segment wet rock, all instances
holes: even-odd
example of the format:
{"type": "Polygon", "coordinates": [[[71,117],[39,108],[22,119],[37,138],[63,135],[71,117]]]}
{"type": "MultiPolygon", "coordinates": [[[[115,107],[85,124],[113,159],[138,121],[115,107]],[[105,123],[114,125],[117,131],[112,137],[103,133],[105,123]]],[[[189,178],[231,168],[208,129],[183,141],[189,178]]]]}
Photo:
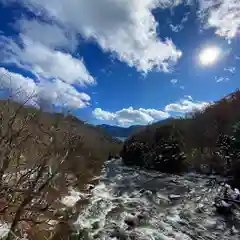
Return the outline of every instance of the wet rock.
{"type": "Polygon", "coordinates": [[[144,192],[144,195],[148,196],[152,196],[153,193],[151,192],[153,191],[147,190],[144,192]]]}
{"type": "Polygon", "coordinates": [[[92,224],[92,229],[95,230],[96,230],[100,228],[100,223],[97,221],[92,224]]]}
{"type": "Polygon", "coordinates": [[[126,219],[124,221],[128,226],[133,228],[137,226],[139,222],[139,220],[137,216],[131,216],[133,215],[126,217],[126,219]]]}
{"type": "Polygon", "coordinates": [[[233,212],[232,213],[232,208],[228,208],[223,206],[216,206],[216,212],[221,215],[227,216],[232,214],[233,212]]]}
{"type": "Polygon", "coordinates": [[[145,193],[146,190],[144,189],[142,189],[138,192],[141,194],[145,193]]]}
{"type": "Polygon", "coordinates": [[[147,213],[143,212],[139,212],[141,213],[137,213],[136,216],[139,221],[142,221],[147,219],[148,217],[147,213]]]}
{"type": "Polygon", "coordinates": [[[116,238],[120,240],[127,240],[128,238],[127,234],[124,230],[119,227],[116,226],[110,234],[111,239],[112,238],[116,238]]]}
{"type": "Polygon", "coordinates": [[[89,191],[93,190],[95,186],[91,184],[90,183],[87,187],[88,192],[89,191]]]}
{"type": "Polygon", "coordinates": [[[116,223],[111,223],[108,227],[107,233],[110,238],[115,238],[121,240],[126,240],[128,239],[127,232],[123,229],[116,225],[116,223]]]}
{"type": "Polygon", "coordinates": [[[93,235],[93,239],[100,239],[101,235],[101,233],[96,233],[98,234],[93,235]]]}
{"type": "Polygon", "coordinates": [[[179,183],[177,179],[173,179],[169,181],[172,183],[177,184],[179,183]]]}

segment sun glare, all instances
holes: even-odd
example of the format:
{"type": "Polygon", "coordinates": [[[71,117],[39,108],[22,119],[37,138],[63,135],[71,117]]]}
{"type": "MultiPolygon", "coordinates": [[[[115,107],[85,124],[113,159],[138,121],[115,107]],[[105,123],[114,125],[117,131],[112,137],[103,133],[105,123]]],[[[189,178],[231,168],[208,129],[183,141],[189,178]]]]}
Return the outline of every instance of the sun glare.
{"type": "Polygon", "coordinates": [[[215,47],[209,47],[204,49],[200,52],[199,59],[201,64],[206,66],[210,65],[213,65],[218,59],[220,55],[220,51],[221,52],[219,48],[215,47]]]}

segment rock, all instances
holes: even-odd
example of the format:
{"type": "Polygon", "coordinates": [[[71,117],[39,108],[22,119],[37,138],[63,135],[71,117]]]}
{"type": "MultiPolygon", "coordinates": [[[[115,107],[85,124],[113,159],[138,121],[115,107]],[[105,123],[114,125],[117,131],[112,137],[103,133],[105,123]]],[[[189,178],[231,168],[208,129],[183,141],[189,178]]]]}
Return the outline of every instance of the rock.
{"type": "Polygon", "coordinates": [[[92,229],[95,230],[99,229],[100,227],[100,223],[96,221],[96,223],[95,221],[92,225],[92,229]]]}
{"type": "Polygon", "coordinates": [[[177,184],[179,183],[177,179],[173,179],[169,181],[172,183],[177,184]]]}
{"type": "Polygon", "coordinates": [[[139,222],[139,219],[135,216],[131,216],[133,215],[126,217],[126,219],[124,221],[128,226],[133,228],[137,226],[139,222]]]}
{"type": "Polygon", "coordinates": [[[179,200],[181,197],[181,195],[178,195],[172,194],[167,197],[172,201],[175,200],[179,200]]]}
{"type": "Polygon", "coordinates": [[[91,184],[88,184],[87,187],[88,192],[89,191],[93,190],[95,186],[91,184]]]}
{"type": "Polygon", "coordinates": [[[139,221],[146,220],[148,217],[147,213],[141,212],[139,213],[137,213],[136,216],[137,217],[139,221]]]}
{"type": "Polygon", "coordinates": [[[93,239],[100,239],[101,235],[102,234],[98,233],[94,235],[93,234],[93,239]]]}
{"type": "Polygon", "coordinates": [[[116,238],[120,240],[127,240],[128,238],[128,237],[125,231],[122,229],[118,227],[116,227],[113,231],[112,233],[111,231],[110,237],[112,238],[116,238]]]}
{"type": "Polygon", "coordinates": [[[151,192],[153,191],[147,190],[144,192],[144,195],[148,196],[152,196],[153,193],[151,192]]]}
{"type": "Polygon", "coordinates": [[[142,189],[138,192],[141,194],[143,194],[145,191],[145,189],[142,189]]]}
{"type": "Polygon", "coordinates": [[[80,230],[77,234],[76,236],[75,234],[76,238],[76,239],[87,240],[89,239],[89,234],[87,229],[84,229],[80,230]]]}

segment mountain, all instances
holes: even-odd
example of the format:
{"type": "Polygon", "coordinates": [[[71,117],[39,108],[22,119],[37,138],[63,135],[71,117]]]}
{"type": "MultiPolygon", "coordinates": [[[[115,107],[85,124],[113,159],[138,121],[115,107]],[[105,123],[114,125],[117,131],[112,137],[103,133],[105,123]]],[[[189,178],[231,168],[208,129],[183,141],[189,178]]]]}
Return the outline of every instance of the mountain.
{"type": "MultiPolygon", "coordinates": [[[[106,133],[112,137],[124,140],[129,137],[138,132],[145,129],[145,128],[150,125],[134,125],[127,128],[125,127],[114,126],[112,125],[103,124],[97,126],[99,127],[105,131],[105,133],[106,133]]],[[[168,119],[161,120],[152,124],[151,126],[160,126],[165,124],[169,122],[175,118],[166,118],[168,119]]]]}
{"type": "Polygon", "coordinates": [[[105,131],[108,134],[113,137],[118,138],[123,138],[121,139],[127,138],[133,134],[139,131],[140,130],[145,128],[145,126],[137,125],[131,126],[127,128],[116,126],[109,125],[103,124],[98,126],[105,131]]]}

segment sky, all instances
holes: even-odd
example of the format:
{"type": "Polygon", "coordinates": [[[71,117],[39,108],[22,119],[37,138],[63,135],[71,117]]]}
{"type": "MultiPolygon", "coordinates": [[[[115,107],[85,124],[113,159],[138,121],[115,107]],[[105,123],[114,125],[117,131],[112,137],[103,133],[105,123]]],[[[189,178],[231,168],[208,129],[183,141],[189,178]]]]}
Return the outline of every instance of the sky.
{"type": "Polygon", "coordinates": [[[188,112],[199,110],[227,95],[239,88],[240,74],[240,0],[75,0],[0,0],[0,76],[1,98],[11,96],[14,100],[38,107],[42,106],[55,111],[69,111],[79,118],[93,124],[107,124],[127,127],[136,124],[148,124],[171,117],[182,116],[188,112]]]}

